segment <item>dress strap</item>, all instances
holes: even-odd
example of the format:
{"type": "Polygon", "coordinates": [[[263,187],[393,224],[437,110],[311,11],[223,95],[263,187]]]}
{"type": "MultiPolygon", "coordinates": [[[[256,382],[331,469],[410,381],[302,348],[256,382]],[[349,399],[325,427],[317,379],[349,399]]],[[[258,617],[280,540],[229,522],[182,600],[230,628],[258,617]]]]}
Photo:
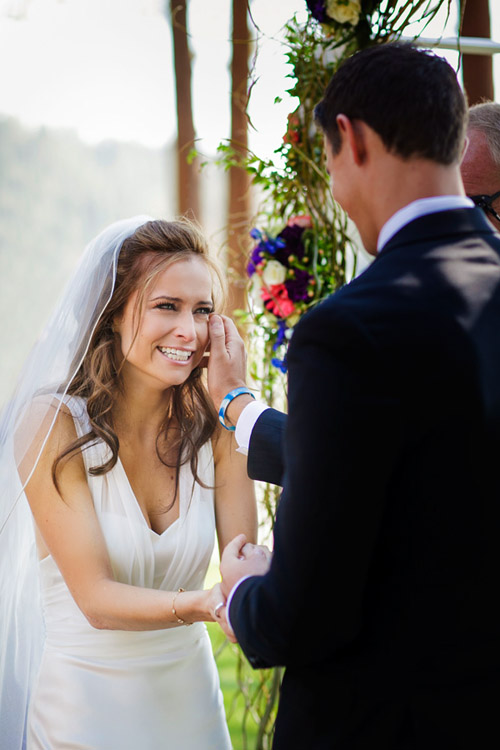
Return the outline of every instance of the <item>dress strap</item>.
{"type": "Polygon", "coordinates": [[[56,394],[56,397],[60,399],[70,411],[73,417],[78,437],[80,437],[88,432],[91,428],[86,406],[86,401],[82,398],[66,394],[63,396],[56,394]]]}

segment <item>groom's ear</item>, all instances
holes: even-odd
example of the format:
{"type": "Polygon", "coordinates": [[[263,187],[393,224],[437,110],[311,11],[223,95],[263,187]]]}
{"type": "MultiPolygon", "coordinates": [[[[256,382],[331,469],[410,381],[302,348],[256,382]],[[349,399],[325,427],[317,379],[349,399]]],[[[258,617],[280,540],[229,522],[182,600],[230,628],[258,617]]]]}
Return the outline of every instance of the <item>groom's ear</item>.
{"type": "Polygon", "coordinates": [[[466,137],[462,148],[460,163],[462,162],[464,158],[470,143],[470,139],[467,135],[466,137]]]}
{"type": "Polygon", "coordinates": [[[366,156],[366,145],[364,127],[364,123],[358,120],[352,119],[343,114],[339,114],[336,119],[338,130],[342,140],[342,146],[348,149],[354,164],[360,166],[364,163],[366,156]]]}

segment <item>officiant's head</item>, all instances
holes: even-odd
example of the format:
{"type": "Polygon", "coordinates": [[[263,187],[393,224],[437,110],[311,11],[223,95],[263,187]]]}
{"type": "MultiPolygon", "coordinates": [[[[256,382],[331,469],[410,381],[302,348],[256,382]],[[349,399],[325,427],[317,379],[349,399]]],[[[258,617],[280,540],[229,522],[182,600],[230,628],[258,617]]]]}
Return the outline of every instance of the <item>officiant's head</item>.
{"type": "Polygon", "coordinates": [[[441,57],[406,43],[396,42],[375,46],[361,51],[346,60],[334,74],[314,112],[316,122],[324,134],[328,170],[331,178],[333,195],[355,222],[368,252],[376,252],[376,241],[382,224],[397,210],[413,200],[438,194],[462,192],[459,170],[467,123],[467,105],[453,68],[441,57]]]}
{"type": "Polygon", "coordinates": [[[484,212],[496,229],[500,231],[500,104],[490,101],[477,104],[470,108],[467,136],[468,144],[462,160],[461,171],[465,191],[484,212]]]}

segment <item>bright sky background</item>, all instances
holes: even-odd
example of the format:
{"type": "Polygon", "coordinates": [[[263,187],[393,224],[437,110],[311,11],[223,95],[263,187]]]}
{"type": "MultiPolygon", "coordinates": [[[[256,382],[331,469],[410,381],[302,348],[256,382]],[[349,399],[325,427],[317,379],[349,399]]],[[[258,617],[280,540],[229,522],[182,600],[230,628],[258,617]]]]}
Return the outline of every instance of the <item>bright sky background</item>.
{"type": "MultiPolygon", "coordinates": [[[[163,12],[166,3],[161,0],[0,0],[0,113],[18,115],[25,124],[76,128],[83,139],[93,142],[106,138],[137,141],[157,147],[175,137],[175,120],[171,33],[168,21],[163,12]],[[19,8],[26,8],[24,18],[8,17],[8,11],[14,16],[19,8]]],[[[213,152],[220,140],[229,135],[229,66],[230,0],[190,0],[189,21],[193,53],[193,100],[196,129],[204,151],[213,152]]],[[[286,68],[280,44],[272,40],[298,7],[305,14],[301,0],[252,0],[253,16],[265,35],[259,45],[259,72],[261,79],[255,88],[253,100],[257,126],[264,131],[260,139],[269,138],[277,121],[283,123],[290,108],[284,103],[280,108],[273,104],[275,95],[283,93],[286,68]]]]}
{"type": "MultiPolygon", "coordinates": [[[[174,89],[170,27],[163,12],[165,0],[0,0],[0,114],[16,115],[28,126],[44,125],[76,129],[83,139],[93,143],[107,138],[134,141],[158,147],[175,137],[174,89]]],[[[194,52],[193,93],[195,124],[202,152],[210,154],[229,132],[229,44],[230,0],[190,0],[191,45],[194,52]]],[[[252,0],[252,15],[261,31],[257,59],[258,81],[253,91],[250,112],[257,131],[251,135],[251,146],[261,156],[267,155],[279,144],[284,128],[287,113],[293,108],[287,98],[278,106],[273,100],[286,89],[286,64],[278,39],[284,23],[296,12],[305,19],[305,0],[252,0]]],[[[490,2],[494,40],[500,41],[500,4],[490,2]]],[[[500,53],[495,60],[496,92],[500,98],[500,53]]],[[[443,33],[441,23],[426,31],[426,37],[443,33]]],[[[455,33],[456,11],[452,16],[445,35],[455,33]]],[[[456,63],[457,55],[450,54],[449,61],[456,63]]]]}

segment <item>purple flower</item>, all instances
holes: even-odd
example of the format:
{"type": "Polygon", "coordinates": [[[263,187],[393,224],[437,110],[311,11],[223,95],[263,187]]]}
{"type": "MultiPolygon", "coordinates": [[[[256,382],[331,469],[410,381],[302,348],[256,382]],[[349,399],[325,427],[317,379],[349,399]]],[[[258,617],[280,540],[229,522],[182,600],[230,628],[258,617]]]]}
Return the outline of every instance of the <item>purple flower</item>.
{"type": "Polygon", "coordinates": [[[288,259],[290,255],[294,255],[300,261],[304,255],[305,249],[302,239],[304,228],[296,224],[292,224],[285,227],[278,236],[276,240],[281,240],[281,245],[274,255],[275,259],[288,267],[288,259]]]}
{"type": "Polygon", "coordinates": [[[266,249],[270,254],[275,255],[277,251],[285,246],[285,241],[280,239],[279,240],[279,236],[275,239],[267,238],[264,243],[266,249]]]}
{"type": "Polygon", "coordinates": [[[260,242],[253,250],[251,254],[250,259],[247,265],[247,273],[250,278],[256,271],[256,267],[262,262],[263,258],[263,252],[266,250],[260,242]]]}
{"type": "Polygon", "coordinates": [[[250,236],[254,239],[260,240],[258,244],[252,251],[249,262],[247,265],[247,273],[250,278],[256,271],[256,266],[265,258],[265,254],[275,256],[285,248],[286,240],[278,237],[274,239],[268,237],[255,227],[250,233],[250,236]]]}
{"type": "Polygon", "coordinates": [[[324,5],[324,0],[306,0],[309,10],[314,18],[320,22],[324,23],[328,21],[328,19],[324,5]]]}
{"type": "Polygon", "coordinates": [[[286,331],[288,330],[287,323],[282,319],[278,321],[278,328],[276,340],[272,347],[274,352],[284,343],[286,343],[286,331]]]}
{"type": "Polygon", "coordinates": [[[290,299],[295,302],[307,299],[308,297],[308,286],[312,276],[305,270],[296,269],[295,274],[293,279],[289,279],[284,282],[290,299]]]}

